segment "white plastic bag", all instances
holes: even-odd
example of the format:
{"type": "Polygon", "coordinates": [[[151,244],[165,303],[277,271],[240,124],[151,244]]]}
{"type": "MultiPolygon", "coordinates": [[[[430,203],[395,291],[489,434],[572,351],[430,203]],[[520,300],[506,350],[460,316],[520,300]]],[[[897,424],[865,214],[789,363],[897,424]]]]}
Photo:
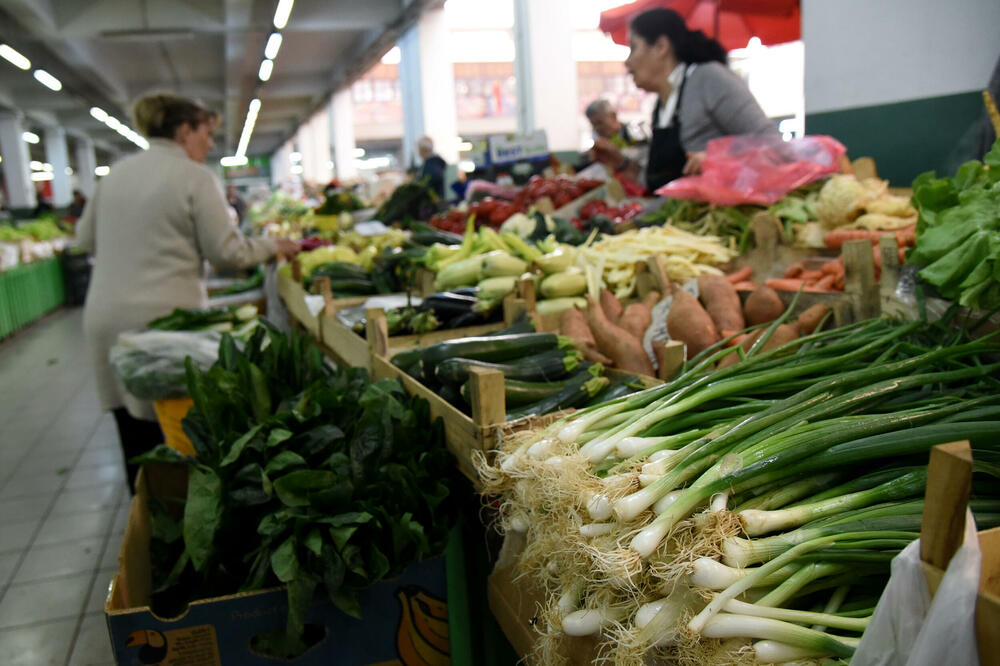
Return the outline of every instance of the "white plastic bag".
{"type": "Polygon", "coordinates": [[[891,578],[878,604],[873,617],[851,662],[855,666],[979,666],[975,624],[975,610],[980,579],[981,557],[976,527],[971,512],[967,510],[964,542],[953,557],[935,596],[931,599],[920,560],[920,539],[911,543],[892,561],[891,578]]]}
{"type": "Polygon", "coordinates": [[[140,332],[129,332],[119,335],[116,345],[111,348],[109,356],[110,363],[127,391],[136,397],[145,400],[152,400],[183,397],[187,394],[185,359],[189,357],[203,371],[208,370],[217,360],[221,334],[212,330],[196,331],[172,331],[151,330],[140,332]]]}

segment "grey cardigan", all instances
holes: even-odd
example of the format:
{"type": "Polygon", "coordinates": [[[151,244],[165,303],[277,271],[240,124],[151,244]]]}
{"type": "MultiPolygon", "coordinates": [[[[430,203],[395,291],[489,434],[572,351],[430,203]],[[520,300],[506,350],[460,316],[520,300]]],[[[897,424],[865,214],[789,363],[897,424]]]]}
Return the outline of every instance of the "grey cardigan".
{"type": "MultiPolygon", "coordinates": [[[[737,74],[720,62],[700,63],[688,74],[680,104],[681,142],[687,152],[704,151],[709,140],[729,135],[778,135],[775,123],[767,117],[746,85],[737,74]]],[[[658,119],[654,118],[654,126],[658,119]]]]}

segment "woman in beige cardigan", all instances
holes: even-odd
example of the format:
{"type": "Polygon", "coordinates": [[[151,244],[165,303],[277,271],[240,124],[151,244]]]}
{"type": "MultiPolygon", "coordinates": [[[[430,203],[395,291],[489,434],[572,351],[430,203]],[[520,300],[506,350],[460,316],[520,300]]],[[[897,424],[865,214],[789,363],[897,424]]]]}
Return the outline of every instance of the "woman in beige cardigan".
{"type": "MultiPolygon", "coordinates": [[[[141,329],[151,320],[178,308],[204,308],[208,303],[203,271],[206,260],[218,268],[244,268],[268,261],[280,252],[289,256],[297,252],[297,244],[283,240],[245,238],[230,221],[225,198],[214,173],[203,164],[214,145],[212,135],[217,115],[192,101],[170,95],[154,95],[139,100],[133,111],[138,129],[149,138],[149,150],[123,158],[99,184],[75,228],[80,246],[96,257],[84,313],[84,327],[92,359],[102,407],[114,413],[126,461],[162,441],[151,403],[133,398],[123,389],[108,361],[109,351],[122,331],[141,329]]],[[[137,470],[126,464],[131,488],[137,470]]]]}

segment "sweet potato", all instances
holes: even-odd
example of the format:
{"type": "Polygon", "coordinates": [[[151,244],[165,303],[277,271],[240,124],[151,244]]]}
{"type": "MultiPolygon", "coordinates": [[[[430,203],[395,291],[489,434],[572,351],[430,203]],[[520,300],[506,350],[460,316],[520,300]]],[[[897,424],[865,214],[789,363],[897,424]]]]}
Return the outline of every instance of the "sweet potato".
{"type": "Polygon", "coordinates": [[[667,318],[667,327],[670,338],[684,342],[687,347],[687,358],[690,359],[719,340],[718,331],[711,317],[698,300],[689,293],[681,289],[677,289],[674,293],[673,300],[667,318]]]}
{"type": "Polygon", "coordinates": [[[608,321],[616,325],[623,313],[623,306],[615,295],[609,289],[602,289],[600,296],[600,306],[603,310],[608,321]]]}
{"type": "Polygon", "coordinates": [[[808,335],[815,331],[823,318],[830,310],[829,306],[822,304],[815,304],[804,311],[799,315],[794,325],[800,335],[808,335]]]}
{"type": "Polygon", "coordinates": [[[560,333],[572,340],[575,346],[588,361],[610,366],[613,362],[598,350],[597,345],[583,312],[576,308],[569,308],[560,315],[560,333]]]}
{"type": "MultiPolygon", "coordinates": [[[[748,334],[744,335],[738,344],[742,349],[744,353],[748,352],[752,346],[763,334],[766,329],[759,329],[748,334]]],[[[721,369],[734,365],[740,361],[740,357],[738,352],[733,352],[722,359],[718,364],[718,368],[721,369]]]]}
{"type": "Polygon", "coordinates": [[[795,326],[788,324],[782,324],[777,327],[772,335],[760,349],[760,353],[771,350],[799,338],[799,333],[795,326]]]}
{"type": "Polygon", "coordinates": [[[746,327],[742,311],[740,298],[734,286],[721,276],[707,275],[700,275],[697,279],[700,297],[717,330],[740,330],[746,327]]]}
{"type": "Polygon", "coordinates": [[[756,325],[772,321],[781,315],[785,311],[785,306],[780,297],[773,289],[765,285],[760,287],[750,294],[744,306],[744,313],[748,325],[756,325]]]}
{"type": "Polygon", "coordinates": [[[611,358],[617,368],[630,372],[642,373],[648,376],[656,376],[652,363],[639,340],[626,330],[609,321],[599,303],[588,294],[587,299],[590,306],[587,312],[587,322],[601,352],[611,358]]]}
{"type": "Polygon", "coordinates": [[[627,306],[618,322],[619,326],[627,331],[641,341],[644,337],[645,333],[652,321],[650,308],[643,303],[632,303],[627,306]]]}
{"type": "Polygon", "coordinates": [[[728,274],[724,278],[732,284],[735,284],[747,281],[752,277],[753,271],[752,266],[747,266],[728,274]]]}

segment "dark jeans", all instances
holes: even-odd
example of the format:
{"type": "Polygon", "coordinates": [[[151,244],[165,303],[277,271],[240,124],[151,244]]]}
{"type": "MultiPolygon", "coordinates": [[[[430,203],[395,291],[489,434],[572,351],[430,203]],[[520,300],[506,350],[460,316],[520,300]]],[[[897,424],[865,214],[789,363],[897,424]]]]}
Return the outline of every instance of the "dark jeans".
{"type": "Polygon", "coordinates": [[[136,456],[142,455],[164,441],[164,437],[158,422],[133,418],[124,407],[112,410],[118,430],[124,458],[128,484],[131,494],[135,495],[135,483],[138,472],[140,466],[129,463],[129,460],[136,456]]]}

